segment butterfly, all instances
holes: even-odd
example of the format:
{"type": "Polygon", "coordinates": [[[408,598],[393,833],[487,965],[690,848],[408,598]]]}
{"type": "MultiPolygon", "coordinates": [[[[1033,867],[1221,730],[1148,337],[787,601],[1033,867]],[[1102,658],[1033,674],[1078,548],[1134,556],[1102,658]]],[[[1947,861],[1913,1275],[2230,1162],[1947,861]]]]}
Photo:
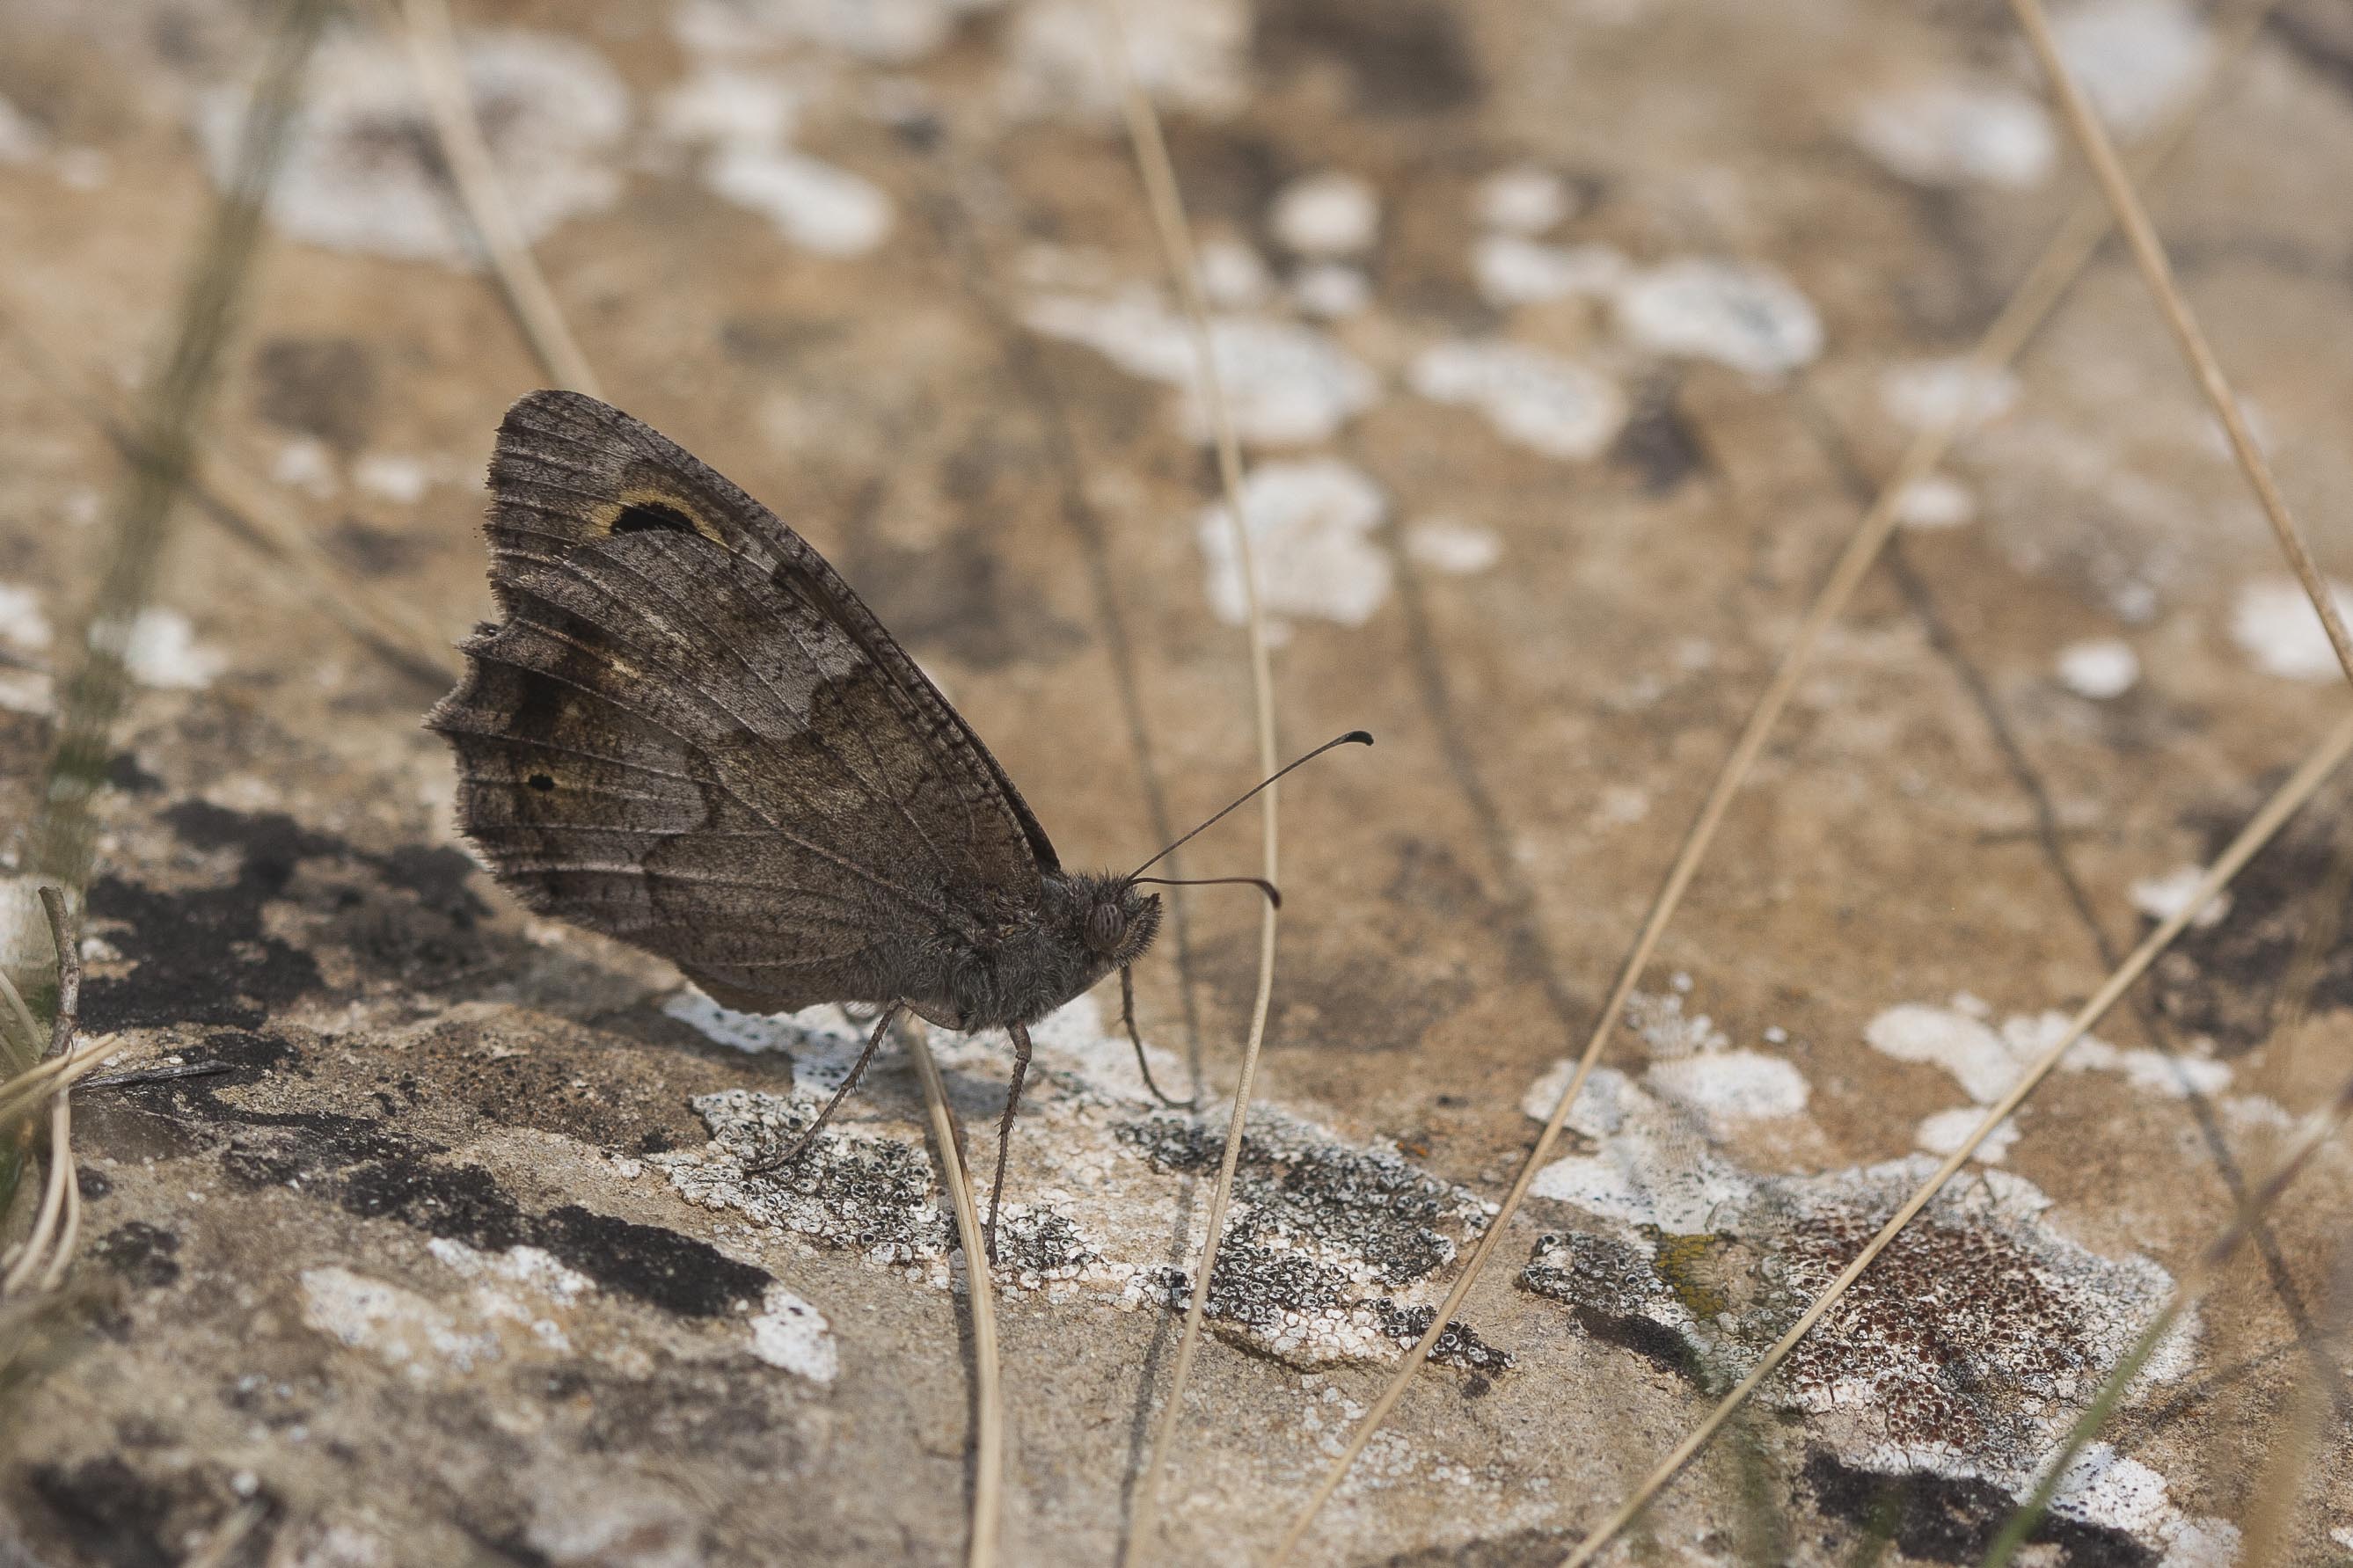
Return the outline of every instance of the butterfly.
{"type": "MultiPolygon", "coordinates": [[[[736,486],[642,422],[584,394],[539,390],[516,401],[501,422],[490,471],[490,583],[501,616],[460,645],[467,671],[425,721],[452,744],[459,772],[457,823],[504,883],[533,910],[620,939],[670,960],[715,1001],[746,1012],[780,1013],[832,1002],[881,1009],[851,1072],[796,1144],[748,1168],[770,1172],[797,1161],[850,1091],[902,1011],[957,1032],[1004,1028],[1014,1050],[987,1230],[992,1259],[1011,1127],[1032,1053],[1029,1026],[1117,970],[1123,982],[1123,1022],[1143,1064],[1129,972],[1159,929],[1163,879],[1130,874],[1067,871],[1037,818],[987,747],[841,577],[799,534],[736,486]]],[[[1338,744],[1372,742],[1359,730],[1302,756],[1292,768],[1338,744]]]]}

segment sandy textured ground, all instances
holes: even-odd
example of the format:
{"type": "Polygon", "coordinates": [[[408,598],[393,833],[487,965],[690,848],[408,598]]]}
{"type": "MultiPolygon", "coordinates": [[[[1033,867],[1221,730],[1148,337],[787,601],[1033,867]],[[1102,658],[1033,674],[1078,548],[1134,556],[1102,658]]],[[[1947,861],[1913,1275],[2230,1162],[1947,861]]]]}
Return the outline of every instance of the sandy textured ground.
{"type": "MultiPolygon", "coordinates": [[[[1287,896],[1263,1100],[1170,1498],[1170,1560],[1248,1562],[1270,1542],[1486,1221],[1688,819],[1820,573],[1913,423],[1974,399],[1980,426],[1935,481],[1803,685],[1549,1170],[1434,1365],[1324,1518],[1316,1563],[1548,1562],[1699,1417],[2344,707],[2316,623],[2128,268],[2110,257],[2082,285],[2011,381],[1970,386],[1946,369],[2020,275],[2078,184],[2002,6],[1242,0],[1130,6],[1206,241],[1251,496],[1287,747],[1363,724],[1376,750],[1334,757],[1285,788],[1287,896]]],[[[347,636],[314,584],[193,513],[180,518],[142,644],[90,897],[88,1028],[231,1069],[175,1084],[87,1094],[79,1121],[92,1237],[88,1332],[0,1426],[0,1560],[69,1565],[181,1563],[259,1499],[259,1521],[228,1561],[400,1564],[949,1562],[959,1556],[968,1489],[969,1346],[912,1073],[887,1058],[809,1170],[746,1179],[743,1161],[838,1076],[842,1019],[747,1020],[682,991],[659,963],[527,917],[455,843],[450,759],[417,722],[440,684],[347,636]]],[[[1050,826],[1067,859],[1130,865],[1250,781],[1239,585],[1184,388],[1187,349],[1080,0],[461,6],[493,148],[558,295],[613,398],[697,450],[804,530],[952,693],[1050,826]]],[[[1964,1563],[2287,1125],[2344,1071],[2353,946],[2331,942],[2342,794],[2332,790],[2193,932],[1630,1536],[1625,1561],[1844,1562],[1873,1531],[1894,1533],[1887,1561],[1964,1563]]],[[[364,31],[339,32],[277,204],[212,443],[258,503],[321,537],[371,589],[453,640],[486,611],[479,476],[501,408],[541,379],[421,156],[404,55],[364,31]]],[[[1085,999],[1043,1030],[999,1286],[1011,1389],[1007,1560],[1099,1563],[1120,1540],[1216,1127],[1167,1115],[1085,999]]],[[[245,6],[19,0],[0,13],[0,249],[9,300],[72,369],[128,385],[164,332],[259,47],[245,6]]],[[[2156,205],[2183,275],[2324,561],[2353,574],[2353,36],[2331,0],[2295,0],[2235,69],[2156,205]]],[[[2043,1561],[2223,1563],[2261,1483],[2263,1447],[2324,1372],[2339,1414],[2300,1516],[2295,1560],[2352,1554],[2344,1306],[2330,1304],[2353,1164],[2332,1152],[2157,1363],[2043,1538],[2043,1561]]],[[[51,374],[0,355],[0,821],[36,802],[53,721],[52,680],[108,545],[104,434],[51,374]]],[[[1141,975],[1142,1015],[1166,1068],[1229,1084],[1250,999],[1256,912],[1245,894],[1195,895],[1141,975]]],[[[2070,53],[2127,133],[2158,124],[2189,89],[2212,31],[2165,0],[2088,0],[2060,13],[2070,53]]],[[[1000,1042],[939,1041],[977,1148],[1002,1090],[1000,1042]]],[[[1191,853],[1196,873],[1254,868],[1244,822],[1191,853]]]]}

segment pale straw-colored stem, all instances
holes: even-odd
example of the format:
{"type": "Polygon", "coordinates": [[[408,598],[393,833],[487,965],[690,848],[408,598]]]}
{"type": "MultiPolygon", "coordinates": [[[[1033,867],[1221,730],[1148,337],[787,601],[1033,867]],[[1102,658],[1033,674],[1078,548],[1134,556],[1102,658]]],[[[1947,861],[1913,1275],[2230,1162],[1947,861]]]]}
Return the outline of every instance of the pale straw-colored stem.
{"type": "Polygon", "coordinates": [[[2060,53],[2041,0],[2011,0],[2011,7],[2049,82],[2062,115],[2085,157],[2166,323],[2225,432],[2234,456],[2272,526],[2283,553],[2313,604],[2348,681],[2353,681],[2353,645],[2334,597],[2293,518],[2249,426],[2238,399],[2174,279],[2167,253],[2098,117],[2060,53]]]}
{"type": "Polygon", "coordinates": [[[965,1261],[975,1364],[975,1471],[967,1568],[989,1568],[997,1561],[1002,1509],[1005,1427],[998,1345],[993,1302],[993,1279],[983,1232],[956,1127],[939,1070],[919,1026],[903,1033],[922,1087],[944,1184],[949,1194],[965,1261]]]}
{"type": "MultiPolygon", "coordinates": [[[[1106,27],[1124,116],[1166,264],[1184,309],[1198,361],[1202,406],[1208,416],[1243,586],[1256,734],[1261,773],[1271,774],[1278,766],[1271,674],[1255,559],[1243,505],[1243,470],[1240,444],[1216,360],[1209,312],[1199,282],[1195,249],[1174,172],[1155,110],[1133,73],[1119,0],[1103,0],[1106,27]]],[[[1277,931],[1277,911],[1270,900],[1261,911],[1255,994],[1224,1146],[1208,1211],[1205,1247],[1196,1272],[1166,1394],[1139,1485],[1121,1562],[1136,1563],[1155,1535],[1160,1491],[1181,1416],[1184,1392],[1199,1346],[1211,1281],[1234,1182],[1271,1001],[1277,931]]],[[[1261,794],[1262,872],[1270,882],[1278,879],[1278,785],[1261,794]]]]}
{"type": "Polygon", "coordinates": [[[447,0],[396,0],[398,13],[446,168],[516,323],[543,371],[554,384],[601,397],[595,374],[570,331],[506,196],[475,110],[447,0]]]}
{"type": "Polygon", "coordinates": [[[2064,1031],[1985,1114],[1971,1133],[1918,1188],[1743,1378],[1602,1524],[1563,1561],[1563,1568],[1588,1563],[1708,1441],[1739,1405],[1778,1367],[1871,1264],[1975,1152],[1980,1143],[2027,1099],[2064,1055],[2099,1019],[2353,751],[2353,716],[2342,721],[2267,802],[2201,877],[2184,903],[2149,933],[2072,1019],[2064,1031]]]}
{"type": "MultiPolygon", "coordinates": [[[[1267,1563],[1273,1568],[1291,1555],[1399,1400],[1486,1267],[1507,1226],[1550,1153],[1567,1117],[1739,789],[1832,620],[1839,615],[1891,535],[1905,489],[1936,468],[1961,431],[1959,419],[1931,422],[1916,432],[1846,543],[1753,710],[1676,856],[1559,1100],[1501,1205],[1434,1317],[1295,1516],[1267,1563]]],[[[2079,203],[1966,360],[1970,382],[2004,368],[2021,353],[2094,255],[2112,226],[2105,204],[2094,195],[2079,203]]],[[[2251,43],[2274,0],[2261,0],[2242,16],[2200,89],[2151,141],[2142,158],[2143,175],[2154,174],[2179,149],[2221,77],[2221,67],[2251,43]]]]}

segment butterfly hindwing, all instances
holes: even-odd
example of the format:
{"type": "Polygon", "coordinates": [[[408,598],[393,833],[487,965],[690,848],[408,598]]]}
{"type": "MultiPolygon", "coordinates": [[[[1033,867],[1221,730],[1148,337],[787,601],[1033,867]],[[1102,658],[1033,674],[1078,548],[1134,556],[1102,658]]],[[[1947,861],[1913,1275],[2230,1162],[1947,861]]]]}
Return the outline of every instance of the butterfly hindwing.
{"type": "Polygon", "coordinates": [[[1046,837],[986,748],[828,563],[791,529],[718,474],[630,416],[577,394],[538,392],[518,401],[502,424],[491,470],[491,586],[506,618],[467,643],[468,675],[428,720],[459,751],[460,825],[532,907],[671,957],[724,1001],[778,1011],[824,1000],[891,1000],[894,956],[939,934],[1021,917],[1056,862],[1046,837]]]}

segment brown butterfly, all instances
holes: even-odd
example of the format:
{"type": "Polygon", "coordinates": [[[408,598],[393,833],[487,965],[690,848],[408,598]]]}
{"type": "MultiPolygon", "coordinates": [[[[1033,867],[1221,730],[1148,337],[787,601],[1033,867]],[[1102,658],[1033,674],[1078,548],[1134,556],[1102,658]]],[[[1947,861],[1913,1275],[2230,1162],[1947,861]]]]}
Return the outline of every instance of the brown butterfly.
{"type": "MultiPolygon", "coordinates": [[[[516,401],[501,423],[490,471],[490,582],[503,618],[461,644],[469,669],[425,721],[452,742],[459,769],[458,824],[529,907],[661,954],[726,1006],[770,1014],[826,1003],[874,1004],[882,1011],[851,1072],[801,1139],[755,1171],[797,1161],[853,1088],[901,1009],[959,1032],[1004,1027],[1015,1050],[987,1226],[991,1258],[1010,1129],[1032,1050],[1027,1027],[1118,969],[1124,1024],[1143,1065],[1128,971],[1158,930],[1161,897],[1136,889],[1167,849],[1131,875],[1065,872],[1047,835],[987,748],[849,586],[803,538],[737,487],[640,421],[585,395],[541,390],[516,401]]],[[[1353,731],[1281,770],[1343,743],[1372,741],[1353,731]]]]}

